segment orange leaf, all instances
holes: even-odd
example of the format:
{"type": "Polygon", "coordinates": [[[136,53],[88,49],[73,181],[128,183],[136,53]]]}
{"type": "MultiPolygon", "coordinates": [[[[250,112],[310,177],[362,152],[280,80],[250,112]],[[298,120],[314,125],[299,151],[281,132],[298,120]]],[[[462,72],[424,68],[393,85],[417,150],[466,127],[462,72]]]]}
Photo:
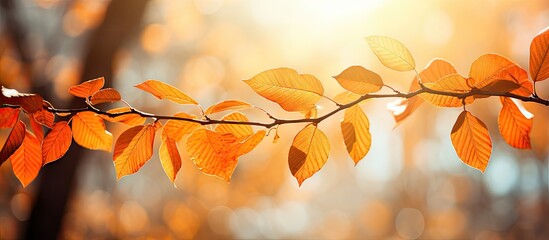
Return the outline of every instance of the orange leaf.
{"type": "Polygon", "coordinates": [[[204,129],[198,129],[187,139],[187,149],[190,157],[198,168],[204,173],[214,175],[229,182],[232,174],[238,162],[238,153],[240,145],[237,138],[231,133],[220,133],[204,129]]]}
{"type": "Polygon", "coordinates": [[[21,93],[14,89],[9,89],[2,86],[0,99],[0,103],[4,103],[19,106],[28,113],[31,114],[38,111],[43,109],[43,98],[40,96],[35,94],[21,93]]]}
{"type": "Polygon", "coordinates": [[[69,93],[77,97],[83,98],[87,98],[91,96],[96,92],[100,90],[104,85],[105,81],[103,77],[102,77],[91,80],[89,80],[78,85],[70,87],[69,89],[69,93]]]}
{"type": "Polygon", "coordinates": [[[369,93],[373,93],[378,91],[384,86],[383,82],[381,78],[378,74],[367,69],[361,66],[351,66],[338,75],[334,77],[343,88],[357,94],[362,95],[369,93]]]}
{"type": "MultiPolygon", "coordinates": [[[[250,125],[224,124],[219,124],[215,129],[216,132],[227,133],[231,133],[241,141],[246,138],[253,134],[254,134],[252,127],[250,125]]],[[[244,115],[238,112],[234,112],[230,114],[225,116],[220,120],[226,121],[243,122],[247,122],[248,118],[244,115]]]]}
{"type": "MultiPolygon", "coordinates": [[[[502,92],[504,93],[512,91],[516,94],[527,96],[531,95],[533,88],[531,83],[529,82],[526,71],[516,64],[504,57],[496,54],[484,54],[472,63],[470,71],[470,85],[483,91],[498,92],[502,92]]],[[[488,97],[486,96],[475,96],[477,98],[488,97]]]]}
{"type": "Polygon", "coordinates": [[[149,93],[150,93],[159,99],[167,99],[180,104],[198,104],[196,101],[175,87],[166,83],[156,80],[148,80],[144,82],[135,86],[136,87],[149,93]]]}
{"type": "MultiPolygon", "coordinates": [[[[192,122],[181,120],[168,120],[163,128],[162,134],[163,138],[168,137],[176,141],[180,141],[186,134],[189,134],[202,125],[192,122]]],[[[189,115],[185,113],[178,113],[173,116],[181,118],[193,119],[193,116],[189,115]]]]}
{"type": "Polygon", "coordinates": [[[52,113],[44,109],[42,109],[32,114],[32,117],[39,124],[51,129],[53,126],[55,118],[55,115],[52,113]]]}
{"type": "Polygon", "coordinates": [[[179,151],[177,147],[177,143],[173,138],[163,137],[162,142],[159,149],[159,156],[161,164],[166,174],[171,181],[174,182],[177,174],[181,167],[181,157],[179,151]]]}
{"type": "Polygon", "coordinates": [[[0,128],[11,128],[16,124],[18,119],[19,119],[19,109],[13,108],[0,108],[0,128]]]}
{"type": "Polygon", "coordinates": [[[248,108],[252,107],[252,105],[248,103],[238,100],[225,100],[209,107],[205,112],[205,114],[210,114],[224,111],[229,110],[239,110],[248,108]]]}
{"type": "Polygon", "coordinates": [[[135,126],[144,124],[146,120],[146,118],[142,117],[138,114],[134,113],[130,113],[131,109],[128,107],[123,107],[119,108],[116,108],[108,110],[107,109],[107,113],[115,114],[118,113],[129,113],[113,117],[112,118],[106,115],[98,115],[102,118],[110,122],[118,122],[123,123],[130,126],[135,126]]]}
{"type": "Polygon", "coordinates": [[[464,163],[483,172],[484,172],[488,164],[490,158],[492,147],[491,139],[486,125],[480,120],[467,111],[463,111],[459,116],[455,124],[452,129],[451,136],[452,143],[457,154],[464,163]]]}
{"type": "Polygon", "coordinates": [[[240,156],[248,153],[251,151],[262,141],[266,134],[266,130],[260,130],[246,139],[241,145],[238,151],[237,155],[240,156]]]}
{"type": "Polygon", "coordinates": [[[365,157],[369,150],[371,145],[371,135],[369,131],[370,124],[368,119],[359,105],[355,105],[345,110],[344,118],[341,124],[342,135],[343,135],[345,144],[348,152],[356,164],[365,157]]]}
{"type": "Polygon", "coordinates": [[[86,111],[77,113],[72,119],[72,123],[73,137],[76,143],[83,147],[90,149],[104,150],[110,152],[112,144],[113,138],[111,133],[107,131],[103,120],[98,116],[95,113],[86,111]]]}
{"type": "Polygon", "coordinates": [[[21,121],[19,120],[13,127],[9,135],[8,136],[6,141],[0,152],[0,165],[4,163],[21,145],[23,143],[25,136],[25,130],[26,132],[25,124],[21,121]]]}
{"type": "Polygon", "coordinates": [[[44,139],[42,145],[42,157],[44,164],[46,164],[57,160],[63,156],[66,153],[70,146],[72,141],[72,133],[70,127],[67,122],[61,121],[56,123],[52,129],[47,135],[44,139]]]}
{"type": "Polygon", "coordinates": [[[357,94],[347,91],[343,91],[345,92],[340,93],[334,97],[334,101],[335,101],[341,104],[348,104],[357,100],[360,99],[361,96],[357,94]]]}
{"type": "Polygon", "coordinates": [[[297,134],[293,141],[291,148],[290,148],[288,160],[290,170],[293,176],[295,176],[300,187],[304,180],[305,180],[321,169],[326,162],[329,154],[330,148],[329,140],[323,132],[318,129],[316,125],[312,124],[309,124],[297,134]]]}
{"type": "MultiPolygon", "coordinates": [[[[432,83],[436,82],[446,76],[457,72],[451,63],[441,59],[433,59],[427,66],[424,70],[420,72],[419,76],[423,83],[432,83]]],[[[421,97],[416,96],[409,99],[400,99],[393,102],[388,105],[389,110],[391,110],[397,124],[405,119],[421,106],[424,101],[421,97]]],[[[413,92],[420,89],[419,81],[416,76],[413,81],[410,87],[409,92],[413,92]]]]}
{"type": "MultiPolygon", "coordinates": [[[[467,80],[458,74],[451,74],[446,76],[434,83],[425,83],[424,85],[429,89],[447,92],[458,93],[467,93],[472,89],[467,84],[467,80]]],[[[452,96],[442,95],[427,93],[422,93],[418,95],[428,102],[436,106],[445,107],[461,107],[463,103],[462,99],[452,96]]],[[[474,100],[473,96],[468,96],[470,97],[465,98],[465,103],[468,104],[472,103],[474,100]]]]}
{"type": "Polygon", "coordinates": [[[96,92],[91,95],[90,102],[94,105],[103,103],[116,102],[121,100],[121,96],[119,92],[116,90],[112,88],[105,88],[107,89],[102,89],[96,92]]]}
{"type": "Polygon", "coordinates": [[[27,130],[25,133],[24,139],[21,145],[13,154],[10,159],[14,173],[24,187],[28,186],[37,176],[42,166],[42,161],[40,141],[31,133],[27,130]]]}
{"type": "Polygon", "coordinates": [[[530,61],[529,68],[531,77],[534,82],[546,80],[549,76],[549,27],[540,32],[533,40],[530,47],[530,61]]]}
{"type": "Polygon", "coordinates": [[[117,180],[125,176],[137,172],[152,156],[155,133],[162,126],[158,121],[144,126],[137,126],[130,128],[121,134],[115,143],[113,159],[114,159],[114,163],[117,174],[117,180]]]}
{"type": "Polygon", "coordinates": [[[32,130],[35,135],[40,141],[44,139],[44,130],[42,125],[35,120],[35,118],[31,117],[29,120],[31,127],[32,130]]]}
{"type": "Polygon", "coordinates": [[[500,99],[503,106],[498,117],[498,126],[501,134],[504,139],[510,146],[521,149],[529,149],[531,148],[529,135],[533,124],[533,115],[525,109],[519,101],[509,98],[500,97],[500,99]]]}
{"type": "Polygon", "coordinates": [[[274,69],[268,70],[258,74],[251,79],[243,81],[247,84],[257,93],[263,97],[279,104],[285,111],[307,111],[317,106],[314,105],[320,100],[324,92],[322,84],[316,77],[308,74],[298,74],[295,70],[288,68],[278,68],[274,69]]]}

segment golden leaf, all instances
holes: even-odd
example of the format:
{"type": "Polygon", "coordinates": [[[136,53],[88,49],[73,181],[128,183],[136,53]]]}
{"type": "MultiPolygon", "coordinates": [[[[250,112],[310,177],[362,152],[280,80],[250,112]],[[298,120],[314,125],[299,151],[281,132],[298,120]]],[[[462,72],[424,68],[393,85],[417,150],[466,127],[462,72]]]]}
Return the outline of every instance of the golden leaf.
{"type": "Polygon", "coordinates": [[[256,93],[270,100],[279,104],[285,111],[307,111],[315,107],[315,105],[320,99],[324,92],[321,82],[314,76],[307,74],[298,74],[295,70],[287,68],[279,68],[265,71],[244,82],[250,86],[256,93]]]}
{"type": "Polygon", "coordinates": [[[102,77],[91,80],[89,80],[78,85],[70,87],[69,89],[69,93],[77,97],[83,98],[87,98],[91,96],[96,92],[100,90],[104,85],[105,81],[103,77],[102,77]]]}
{"type": "Polygon", "coordinates": [[[40,142],[33,134],[28,131],[25,131],[24,139],[21,145],[13,154],[10,158],[11,163],[13,171],[15,175],[19,180],[24,187],[28,186],[37,176],[42,166],[42,158],[40,142]]]}
{"type": "MultiPolygon", "coordinates": [[[[191,133],[196,129],[202,127],[200,124],[192,122],[181,120],[168,120],[163,128],[162,136],[171,138],[176,141],[180,141],[184,136],[191,133]]],[[[193,119],[194,117],[183,112],[174,114],[175,117],[193,119]]]]}
{"type": "Polygon", "coordinates": [[[241,145],[238,151],[237,155],[240,156],[248,153],[251,151],[262,141],[266,134],[266,130],[260,130],[246,139],[241,145]]]}
{"type": "Polygon", "coordinates": [[[162,137],[162,142],[159,149],[159,156],[161,164],[164,170],[170,181],[174,182],[177,174],[181,167],[181,157],[179,151],[177,147],[177,143],[174,139],[166,137],[162,137]]]}
{"type": "Polygon", "coordinates": [[[112,122],[116,122],[123,123],[127,125],[132,126],[142,125],[146,122],[146,118],[140,116],[139,114],[135,113],[131,113],[130,114],[131,110],[129,107],[123,107],[119,108],[116,108],[108,110],[107,109],[107,113],[115,114],[116,113],[129,113],[113,117],[112,118],[106,115],[98,115],[102,118],[107,121],[112,122]]]}
{"type": "Polygon", "coordinates": [[[237,138],[231,133],[220,133],[204,129],[198,129],[187,139],[187,150],[190,157],[201,171],[207,174],[214,175],[229,182],[232,174],[238,162],[238,154],[240,146],[237,138]]]}
{"type": "Polygon", "coordinates": [[[116,90],[112,88],[105,88],[107,89],[102,89],[92,94],[90,100],[91,104],[95,105],[97,104],[113,102],[116,102],[121,100],[121,96],[119,92],[116,90]]]}
{"type": "Polygon", "coordinates": [[[340,93],[334,97],[334,101],[338,102],[340,104],[348,104],[357,100],[360,99],[361,96],[357,94],[347,91],[343,91],[345,92],[340,93]]]}
{"type": "Polygon", "coordinates": [[[104,123],[103,119],[98,116],[92,112],[86,111],[77,113],[72,119],[72,125],[73,137],[76,143],[83,147],[90,149],[97,150],[103,150],[109,152],[111,151],[112,144],[113,138],[111,133],[107,131],[104,123]]]}
{"type": "MultiPolygon", "coordinates": [[[[241,141],[246,138],[253,134],[254,134],[252,127],[250,125],[240,124],[219,124],[215,129],[216,132],[227,133],[231,133],[241,141]]],[[[225,116],[220,120],[226,121],[243,122],[247,122],[248,118],[244,115],[238,112],[234,112],[230,114],[225,116]]]]}
{"type": "Polygon", "coordinates": [[[43,165],[57,160],[63,156],[69,148],[71,144],[72,140],[72,133],[70,127],[67,122],[63,121],[55,123],[52,129],[47,135],[44,139],[42,145],[42,153],[43,165]]]}
{"type": "Polygon", "coordinates": [[[486,125],[480,120],[467,111],[463,111],[459,116],[455,124],[452,129],[451,136],[452,143],[457,154],[464,163],[474,168],[484,172],[488,164],[490,158],[492,147],[491,139],[486,125]]]}
{"type": "Polygon", "coordinates": [[[361,66],[351,66],[338,75],[334,77],[343,88],[357,94],[362,95],[369,93],[373,93],[379,91],[384,85],[382,80],[380,76],[376,73],[366,69],[361,66]]]}
{"type": "MultiPolygon", "coordinates": [[[[460,94],[469,92],[472,88],[467,85],[467,79],[458,74],[451,74],[446,76],[434,83],[424,83],[425,87],[434,90],[453,93],[460,94]]],[[[428,102],[436,106],[445,107],[460,107],[463,105],[463,101],[459,97],[443,95],[428,93],[422,93],[418,95],[428,102]]],[[[468,104],[472,103],[474,99],[473,95],[465,98],[465,103],[468,104]]]]}
{"type": "Polygon", "coordinates": [[[118,180],[122,178],[122,177],[136,172],[152,157],[154,140],[156,131],[161,128],[160,122],[155,122],[147,125],[135,126],[126,130],[120,135],[115,144],[113,158],[118,180]]]}
{"type": "Polygon", "coordinates": [[[136,87],[149,93],[150,93],[159,99],[167,99],[176,103],[183,104],[199,104],[195,100],[190,97],[177,88],[169,84],[156,80],[148,80],[144,82],[135,86],[136,87]]]}
{"type": "Polygon", "coordinates": [[[540,32],[533,40],[530,46],[530,61],[529,68],[531,77],[534,82],[546,80],[549,76],[549,27],[540,32]]]}
{"type": "Polygon", "coordinates": [[[367,42],[374,53],[378,58],[383,65],[391,69],[398,71],[409,71],[415,69],[415,61],[412,56],[410,52],[402,43],[397,40],[388,37],[382,36],[371,36],[366,38],[367,42]]]}
{"type": "Polygon", "coordinates": [[[291,148],[290,148],[288,160],[290,170],[292,174],[297,180],[300,187],[304,180],[305,180],[321,169],[326,162],[330,151],[330,144],[328,139],[324,133],[318,129],[316,125],[313,124],[309,124],[297,134],[293,141],[291,148]]]}
{"type": "Polygon", "coordinates": [[[368,119],[359,105],[355,105],[345,110],[344,118],[341,123],[341,127],[342,133],[347,150],[356,165],[359,161],[365,157],[369,150],[371,145],[371,135],[369,131],[370,124],[368,119]]]}
{"type": "Polygon", "coordinates": [[[224,100],[209,107],[205,112],[205,114],[211,114],[228,110],[240,110],[252,107],[252,105],[248,103],[238,100],[224,100]]]}
{"type": "Polygon", "coordinates": [[[499,130],[503,138],[510,146],[521,149],[530,149],[531,147],[529,135],[533,124],[533,115],[525,109],[519,101],[510,98],[500,97],[501,102],[503,106],[498,117],[498,124],[499,130]]]}

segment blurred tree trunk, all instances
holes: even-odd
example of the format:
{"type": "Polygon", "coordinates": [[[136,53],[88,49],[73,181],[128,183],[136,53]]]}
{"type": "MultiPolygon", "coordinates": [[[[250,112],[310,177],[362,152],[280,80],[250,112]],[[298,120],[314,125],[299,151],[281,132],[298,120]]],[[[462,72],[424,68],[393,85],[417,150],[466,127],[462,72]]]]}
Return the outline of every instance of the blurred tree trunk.
{"type": "MultiPolygon", "coordinates": [[[[30,239],[59,239],[64,216],[67,210],[67,205],[75,187],[77,178],[76,171],[81,160],[88,152],[74,143],[62,159],[58,160],[56,164],[48,165],[42,169],[40,182],[36,194],[35,203],[26,227],[21,232],[21,238],[30,239]]],[[[112,66],[113,58],[118,49],[133,36],[139,30],[148,0],[113,0],[108,6],[103,23],[92,33],[84,50],[83,67],[81,82],[102,76],[106,78],[106,86],[112,86],[112,66]]],[[[32,65],[32,60],[28,55],[23,44],[25,31],[18,22],[16,18],[15,0],[0,0],[2,14],[5,22],[6,28],[25,66],[29,69],[28,74],[33,78],[33,82],[44,77],[44,73],[32,74],[29,66],[32,65]]],[[[32,89],[49,100],[51,86],[46,89],[32,89]]],[[[82,99],[72,99],[68,106],[72,108],[82,106],[82,99]]]]}

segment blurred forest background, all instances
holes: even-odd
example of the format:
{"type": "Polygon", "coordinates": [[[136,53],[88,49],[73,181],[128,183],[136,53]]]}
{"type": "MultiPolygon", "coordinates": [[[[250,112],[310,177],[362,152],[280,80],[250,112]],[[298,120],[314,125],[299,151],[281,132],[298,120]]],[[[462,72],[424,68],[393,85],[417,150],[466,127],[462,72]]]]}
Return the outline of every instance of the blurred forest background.
{"type": "MultiPolygon", "coordinates": [[[[342,115],[335,116],[319,125],[332,141],[332,151],[326,166],[299,188],[287,165],[287,154],[292,139],[302,126],[282,126],[279,132],[281,139],[273,145],[271,134],[251,153],[242,157],[230,184],[200,172],[184,153],[183,164],[174,186],[164,174],[156,154],[138,173],[116,181],[111,153],[80,149],[75,144],[64,158],[45,167],[36,181],[23,190],[7,162],[0,168],[0,239],[31,237],[74,239],[151,238],[155,239],[222,238],[256,239],[260,238],[371,239],[512,239],[549,238],[549,164],[549,112],[546,107],[526,103],[526,108],[536,115],[532,132],[532,150],[514,150],[500,138],[497,126],[498,99],[478,100],[470,111],[488,124],[494,144],[492,156],[485,175],[462,164],[451,145],[450,130],[461,109],[438,109],[425,105],[397,128],[386,106],[392,100],[371,100],[362,105],[370,119],[373,144],[369,153],[356,167],[346,153],[339,126],[342,115]]],[[[370,51],[364,37],[370,35],[385,35],[400,40],[410,49],[420,70],[434,57],[448,59],[462,75],[467,75],[471,63],[483,53],[500,53],[527,69],[530,40],[549,24],[549,2],[542,0],[521,1],[433,0],[417,1],[395,0],[337,1],[313,0],[248,1],[238,0],[0,0],[0,84],[20,91],[39,93],[58,107],[77,107],[84,103],[72,100],[67,91],[69,86],[104,75],[109,85],[118,89],[126,101],[141,110],[161,114],[173,114],[180,111],[196,113],[196,109],[157,100],[132,86],[148,79],[158,79],[178,87],[196,99],[205,107],[224,99],[240,99],[268,109],[277,117],[300,118],[299,114],[284,113],[279,106],[258,96],[241,81],[267,69],[285,66],[317,76],[324,84],[328,96],[334,96],[343,90],[332,77],[351,65],[361,65],[379,73],[386,83],[405,92],[414,76],[410,73],[398,73],[384,68],[370,51]]],[[[549,83],[543,82],[537,86],[540,97],[549,98],[549,83]]],[[[108,123],[108,127],[116,138],[126,127],[108,123]]],[[[258,121],[265,120],[257,110],[247,110],[258,121]]],[[[325,101],[319,115],[331,109],[330,102],[325,101]]],[[[8,131],[1,130],[0,143],[4,141],[8,131]]]]}

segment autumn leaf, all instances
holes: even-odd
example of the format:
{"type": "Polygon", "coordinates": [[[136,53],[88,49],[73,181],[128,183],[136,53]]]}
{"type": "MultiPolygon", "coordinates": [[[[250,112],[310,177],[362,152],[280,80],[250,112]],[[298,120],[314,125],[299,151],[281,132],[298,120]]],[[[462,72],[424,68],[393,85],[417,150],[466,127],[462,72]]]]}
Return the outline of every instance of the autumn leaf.
{"type": "Polygon", "coordinates": [[[83,98],[87,98],[91,96],[96,92],[100,90],[104,85],[105,81],[103,77],[99,77],[101,78],[98,78],[86,81],[78,85],[70,87],[69,89],[69,93],[77,97],[83,98]]]}
{"type": "Polygon", "coordinates": [[[309,110],[304,112],[304,118],[308,119],[312,119],[317,118],[318,114],[318,106],[314,108],[312,108],[309,110]]]}
{"type": "Polygon", "coordinates": [[[309,124],[297,134],[292,143],[289,153],[288,161],[290,170],[292,174],[297,180],[300,187],[304,180],[305,180],[321,169],[326,162],[330,151],[330,144],[328,139],[324,133],[318,129],[315,124],[309,124]]]}
{"type": "Polygon", "coordinates": [[[187,150],[190,157],[198,168],[204,173],[216,176],[229,182],[238,162],[238,154],[240,146],[237,138],[231,133],[221,133],[203,129],[197,129],[187,140],[187,150]]]}
{"type": "MultiPolygon", "coordinates": [[[[453,93],[460,94],[466,93],[471,91],[471,87],[469,87],[465,78],[458,74],[451,74],[446,76],[434,83],[425,83],[424,85],[428,88],[433,90],[453,93]]],[[[422,93],[418,95],[426,101],[436,106],[443,107],[461,107],[463,104],[463,100],[455,96],[442,95],[438,94],[428,93],[422,93]]],[[[468,104],[472,103],[474,100],[473,96],[465,97],[465,103],[468,104]]]]}
{"type": "Polygon", "coordinates": [[[361,96],[357,94],[347,91],[345,91],[340,93],[334,97],[334,101],[335,101],[340,104],[348,104],[357,100],[360,99],[361,96]]]}
{"type": "Polygon", "coordinates": [[[122,113],[126,113],[128,114],[119,115],[114,117],[110,117],[107,115],[100,115],[98,116],[105,120],[111,122],[116,122],[123,123],[127,125],[132,126],[141,125],[145,123],[146,119],[146,118],[140,116],[139,114],[135,113],[131,113],[131,109],[128,107],[123,107],[119,108],[116,108],[108,110],[107,109],[107,113],[112,114],[122,113]]]}
{"type": "MultiPolygon", "coordinates": [[[[420,72],[419,77],[423,83],[432,83],[436,82],[446,76],[457,72],[452,64],[444,60],[440,59],[433,59],[427,66],[425,69],[420,72]]],[[[409,116],[423,104],[424,101],[421,97],[415,96],[408,99],[398,99],[393,102],[388,104],[388,107],[391,111],[394,117],[397,124],[404,120],[409,116]]],[[[415,77],[409,89],[409,92],[413,92],[420,89],[419,81],[417,77],[415,77]]]]}
{"type": "Polygon", "coordinates": [[[378,58],[383,65],[391,69],[398,71],[409,71],[415,69],[415,61],[412,56],[410,52],[402,43],[395,39],[383,36],[371,36],[366,38],[367,42],[374,53],[378,58]]]}
{"type": "Polygon", "coordinates": [[[535,82],[546,80],[549,76],[549,27],[540,32],[533,40],[530,46],[530,61],[529,67],[531,78],[535,82]]]}
{"type": "Polygon", "coordinates": [[[254,134],[249,137],[241,144],[237,154],[239,156],[246,154],[250,152],[262,141],[266,134],[266,130],[260,130],[254,134]]]}
{"type": "Polygon", "coordinates": [[[51,129],[53,126],[55,118],[55,115],[52,113],[44,109],[43,109],[36,112],[31,115],[34,120],[41,125],[51,129]]]}
{"type": "MultiPolygon", "coordinates": [[[[517,89],[518,93],[522,95],[529,96],[532,89],[531,84],[528,80],[526,71],[505,57],[495,54],[484,54],[477,59],[472,63],[469,76],[471,80],[469,84],[473,87],[486,91],[495,92],[508,92],[517,89]],[[529,93],[524,93],[524,91],[529,91],[529,93]],[[517,88],[522,88],[521,91],[517,88]]],[[[476,96],[479,97],[486,97],[484,96],[476,96]]]]}
{"type": "Polygon", "coordinates": [[[486,125],[480,120],[467,111],[463,111],[459,116],[455,124],[452,129],[451,136],[452,143],[457,154],[464,163],[474,168],[484,172],[488,164],[490,158],[492,147],[491,139],[486,125]]]}
{"type": "Polygon", "coordinates": [[[92,94],[90,100],[91,104],[95,105],[97,104],[113,102],[116,102],[121,100],[121,96],[119,92],[116,90],[112,88],[105,88],[107,89],[102,89],[92,94]]]}
{"type": "MultiPolygon", "coordinates": [[[[241,141],[242,140],[248,137],[253,134],[254,134],[252,127],[250,125],[238,124],[219,124],[215,129],[216,132],[227,133],[231,133],[241,141]]],[[[247,122],[248,118],[244,115],[238,112],[234,112],[230,114],[225,116],[220,120],[224,121],[243,122],[247,122]]]]}
{"type": "Polygon", "coordinates": [[[19,118],[19,114],[20,110],[15,108],[0,108],[0,128],[12,128],[17,122],[19,118]]]}
{"type": "Polygon", "coordinates": [[[367,117],[362,110],[359,105],[355,105],[345,110],[344,118],[341,123],[341,127],[342,133],[347,150],[351,157],[354,161],[356,165],[359,161],[365,157],[369,150],[371,145],[371,136],[369,130],[370,125],[367,117]]]}
{"type": "Polygon", "coordinates": [[[122,177],[136,172],[152,157],[154,140],[156,131],[161,128],[160,122],[156,122],[142,126],[135,126],[126,130],[120,135],[115,144],[113,158],[118,180],[122,178],[122,177]]]}
{"type": "Polygon", "coordinates": [[[205,112],[205,114],[211,114],[228,110],[240,110],[252,107],[252,105],[248,103],[238,100],[224,100],[209,107],[205,112]]]}
{"type": "Polygon", "coordinates": [[[259,95],[279,104],[285,111],[307,111],[317,106],[314,105],[320,100],[324,92],[324,89],[321,82],[314,76],[307,74],[298,74],[295,70],[287,68],[278,68],[265,71],[244,82],[250,86],[259,95]]]}
{"type": "Polygon", "coordinates": [[[23,143],[25,136],[26,129],[25,124],[21,121],[19,119],[13,127],[8,136],[5,143],[0,152],[0,165],[2,165],[23,143]]]}
{"type": "Polygon", "coordinates": [[[24,139],[21,145],[13,154],[10,158],[11,163],[13,171],[15,175],[19,180],[24,187],[28,186],[37,176],[42,166],[42,158],[41,151],[40,142],[33,134],[28,131],[25,131],[24,139]]]}
{"type": "Polygon", "coordinates": [[[38,139],[41,141],[44,139],[44,130],[42,125],[35,120],[35,118],[31,117],[30,116],[29,120],[31,127],[32,131],[37,138],[38,139]]]}
{"type": "Polygon", "coordinates": [[[70,127],[66,121],[61,121],[54,124],[52,129],[47,135],[44,139],[42,145],[42,157],[44,165],[57,160],[63,156],[66,153],[70,146],[72,141],[72,132],[70,127]]]}
{"type": "Polygon", "coordinates": [[[529,135],[533,124],[533,115],[525,109],[519,101],[509,98],[501,97],[500,99],[503,106],[498,117],[498,126],[501,134],[505,141],[511,146],[520,149],[529,149],[531,148],[529,135]]]}
{"type": "Polygon", "coordinates": [[[19,93],[17,90],[13,89],[6,88],[2,86],[0,98],[0,103],[4,103],[19,106],[26,112],[30,114],[42,110],[43,106],[43,99],[40,95],[24,93],[19,93]]]}
{"type": "Polygon", "coordinates": [[[176,103],[183,104],[198,104],[196,101],[175,87],[166,83],[156,80],[148,80],[144,82],[135,86],[135,87],[145,91],[153,95],[159,99],[167,99],[176,103]]]}
{"type": "MultiPolygon", "coordinates": [[[[173,139],[176,141],[180,141],[184,136],[193,132],[193,131],[202,126],[198,123],[181,120],[168,120],[163,128],[162,135],[164,137],[168,137],[173,139]]],[[[194,119],[194,117],[185,113],[181,112],[174,115],[174,116],[179,118],[194,119]]]]}
{"type": "Polygon", "coordinates": [[[111,133],[107,131],[104,123],[103,119],[98,116],[92,112],[86,111],[77,113],[72,119],[72,125],[73,137],[76,143],[83,147],[90,149],[103,150],[109,152],[111,151],[112,144],[113,138],[111,133]]]}
{"type": "Polygon", "coordinates": [[[379,91],[384,85],[384,84],[380,76],[376,73],[366,69],[361,66],[351,66],[338,75],[334,77],[343,88],[357,94],[362,95],[369,93],[373,93],[379,91]]]}
{"type": "Polygon", "coordinates": [[[166,174],[171,181],[174,182],[177,174],[181,167],[181,157],[179,151],[177,147],[177,142],[173,139],[165,137],[162,140],[159,150],[159,158],[162,166],[166,174]]]}

